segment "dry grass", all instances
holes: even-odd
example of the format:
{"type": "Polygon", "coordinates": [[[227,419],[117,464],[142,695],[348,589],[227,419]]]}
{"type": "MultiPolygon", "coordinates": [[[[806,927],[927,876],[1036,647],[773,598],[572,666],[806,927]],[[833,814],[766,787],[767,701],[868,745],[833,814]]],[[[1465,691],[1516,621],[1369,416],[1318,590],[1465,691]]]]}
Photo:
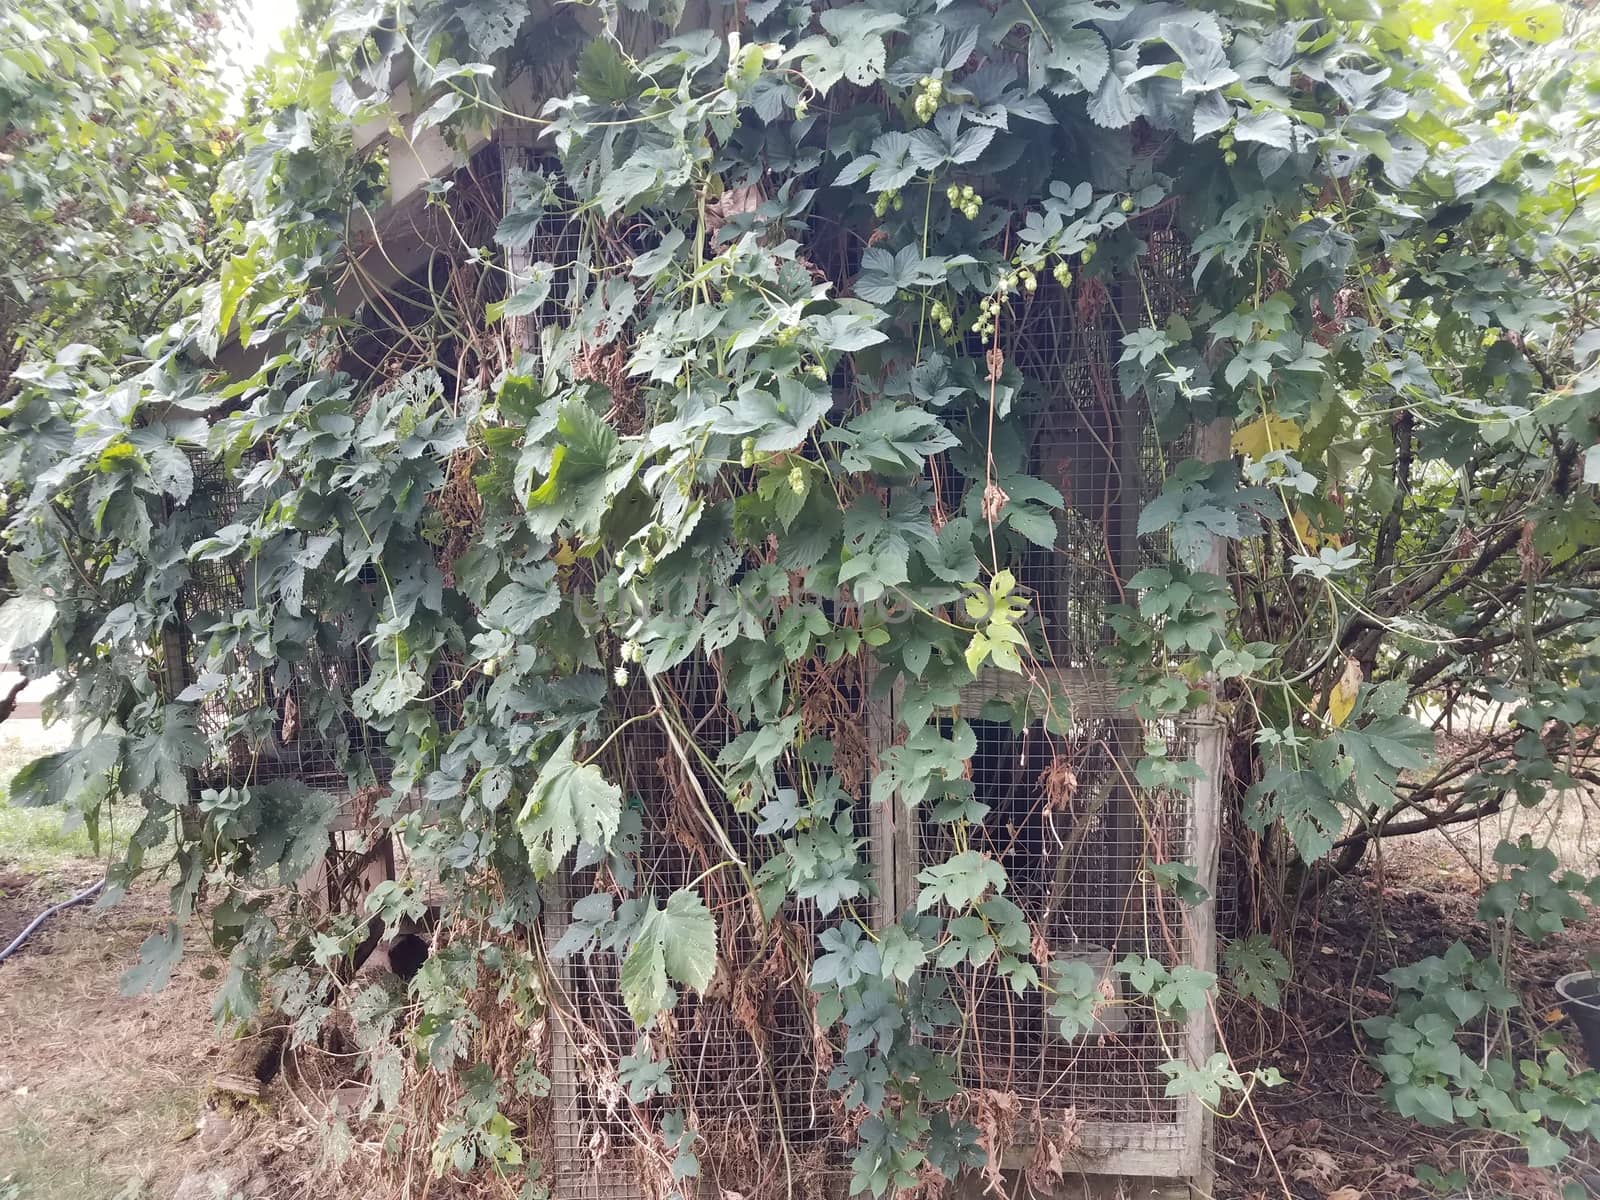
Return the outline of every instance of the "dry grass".
{"type": "MultiPolygon", "coordinates": [[[[28,1200],[132,1200],[136,1197],[168,1197],[183,1170],[186,1152],[182,1139],[196,1128],[198,1080],[204,1078],[207,1058],[222,1048],[211,1032],[209,1003],[215,960],[196,945],[180,966],[167,990],[154,997],[126,998],[117,992],[121,972],[137,960],[139,942],[164,922],[165,892],[153,887],[102,913],[83,907],[58,915],[0,969],[0,1025],[9,1049],[0,1060],[0,1181],[12,1182],[28,1200]]],[[[17,923],[15,907],[34,912],[46,900],[38,884],[0,901],[6,917],[17,923]]]]}

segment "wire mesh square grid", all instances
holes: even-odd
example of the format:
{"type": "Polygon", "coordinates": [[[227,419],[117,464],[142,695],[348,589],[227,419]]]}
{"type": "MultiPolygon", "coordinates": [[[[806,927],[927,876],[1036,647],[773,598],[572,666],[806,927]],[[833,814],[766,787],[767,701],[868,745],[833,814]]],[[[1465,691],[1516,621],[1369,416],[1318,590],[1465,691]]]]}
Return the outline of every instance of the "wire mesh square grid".
{"type": "MultiPolygon", "coordinates": [[[[251,589],[250,564],[224,559],[199,560],[191,565],[191,579],[181,591],[176,652],[182,657],[182,684],[193,683],[207,667],[251,677],[248,700],[225,689],[215,689],[198,701],[197,724],[210,749],[209,761],[194,772],[194,792],[209,788],[260,786],[289,780],[308,789],[343,794],[376,784],[387,775],[388,757],[380,739],[351,713],[347,697],[366,680],[371,664],[351,630],[338,623],[321,625],[315,638],[294,657],[280,657],[253,667],[237,653],[231,662],[208,663],[208,634],[215,628],[229,624],[246,604],[251,589]]],[[[195,490],[178,516],[199,531],[211,532],[241,517],[241,496],[218,462],[208,459],[195,462],[195,490]]]]}
{"type": "MultiPolygon", "coordinates": [[[[629,726],[607,758],[605,772],[622,786],[626,810],[620,859],[567,871],[558,881],[547,932],[558,935],[568,929],[572,905],[599,892],[661,904],[673,890],[694,886],[716,917],[719,965],[704,995],[685,990],[646,1038],[646,1054],[670,1062],[671,1094],[634,1101],[619,1078],[619,1063],[641,1044],[621,995],[618,955],[608,951],[576,952],[558,962],[554,1083],[554,1195],[570,1200],[666,1194],[672,1158],[657,1133],[663,1116],[677,1109],[695,1135],[699,1195],[834,1196],[843,1182],[845,1113],[827,1082],[833,1051],[815,1019],[808,983],[819,919],[814,904],[792,903],[771,923],[758,921],[748,889],[735,871],[718,869],[733,854],[754,867],[773,851],[749,814],[738,812],[689,756],[689,742],[712,757],[736,732],[715,673],[703,665],[678,668],[666,678],[685,723],[676,745],[658,718],[629,726]]],[[[835,690],[836,712],[807,714],[820,725],[859,725],[860,680],[849,680],[835,690]]],[[[649,699],[636,696],[617,713],[618,720],[651,710],[649,699]]],[[[839,773],[858,796],[861,776],[850,766],[839,773]]],[[[856,802],[856,835],[865,837],[865,818],[856,802]]]]}
{"type": "Polygon", "coordinates": [[[1107,282],[1091,277],[1064,288],[1047,276],[1018,309],[1007,353],[1024,378],[1027,413],[1028,473],[1057,489],[1065,503],[1055,519],[1056,546],[1046,549],[1029,543],[1013,569],[1023,589],[1032,594],[1046,662],[1060,668],[1090,668],[1110,634],[1105,622],[1107,607],[1124,601],[1127,582],[1142,568],[1167,558],[1166,538],[1137,533],[1140,511],[1159,491],[1170,462],[1184,457],[1184,443],[1163,443],[1150,421],[1143,396],[1123,391],[1118,370],[1124,333],[1150,323],[1159,324],[1185,305],[1184,243],[1168,224],[1156,218],[1139,226],[1145,248],[1130,271],[1107,282]]]}
{"type": "MultiPolygon", "coordinates": [[[[1053,736],[1036,724],[1019,733],[1007,723],[972,721],[978,747],[970,763],[973,798],[988,809],[982,820],[965,828],[964,848],[989,855],[1004,867],[1009,883],[1003,896],[1021,909],[1032,936],[1031,956],[1038,963],[1080,961],[1093,969],[1101,996],[1090,1031],[1069,1042],[1061,1036],[1048,994],[1035,989],[1018,996],[992,963],[957,968],[951,990],[961,1020],[943,1039],[943,1047],[958,1056],[963,1087],[1017,1097],[1046,1115],[1070,1113],[1078,1121],[1127,1126],[1125,1144],[1170,1144],[1173,1135],[1151,1134],[1150,1126],[1177,1126],[1181,1118],[1178,1102],[1167,1097],[1160,1064],[1184,1054],[1183,1028],[1157,1014],[1113,968],[1125,955],[1150,956],[1170,966],[1189,960],[1190,941],[1180,903],[1151,880],[1145,861],[1185,861],[1191,838],[1189,802],[1183,797],[1135,788],[1132,769],[1149,734],[1163,735],[1173,758],[1190,754],[1190,738],[1179,726],[1153,730],[1122,714],[1083,719],[1068,737],[1053,736]]],[[[925,805],[914,833],[917,868],[943,861],[957,850],[955,826],[942,822],[925,805]]]]}

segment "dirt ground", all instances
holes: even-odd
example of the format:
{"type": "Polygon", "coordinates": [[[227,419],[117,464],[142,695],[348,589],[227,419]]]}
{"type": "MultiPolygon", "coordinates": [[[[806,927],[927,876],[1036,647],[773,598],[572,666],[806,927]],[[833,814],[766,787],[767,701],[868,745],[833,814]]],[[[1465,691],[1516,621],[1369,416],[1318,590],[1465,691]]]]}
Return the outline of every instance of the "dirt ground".
{"type": "MultiPolygon", "coordinates": [[[[0,1057],[0,1180],[12,1179],[29,1200],[170,1197],[185,1171],[185,1140],[196,1124],[196,1080],[204,1077],[207,1059],[220,1049],[210,1032],[209,999],[217,969],[202,952],[185,958],[168,989],[157,997],[127,998],[118,994],[119,975],[136,957],[142,938],[163,925],[165,895],[143,890],[102,914],[84,906],[56,917],[0,969],[0,1025],[9,1048],[0,1057]]],[[[56,899],[63,876],[31,877],[14,870],[0,878],[0,930],[7,940],[32,914],[56,899]]],[[[73,885],[93,880],[93,863],[88,872],[74,871],[73,885]]]]}
{"type": "MultiPolygon", "coordinates": [[[[1281,1198],[1280,1171],[1292,1197],[1337,1200],[1444,1197],[1454,1200],[1561,1200],[1563,1185],[1577,1186],[1576,1195],[1600,1196],[1600,1146],[1580,1146],[1559,1172],[1530,1169],[1523,1155],[1492,1134],[1467,1130],[1428,1130],[1397,1116],[1380,1101],[1381,1075],[1369,1064],[1358,1022],[1388,1010],[1391,991],[1381,976],[1393,967],[1445,952],[1457,939],[1483,954],[1489,941],[1475,914],[1482,882],[1493,875],[1492,852],[1500,837],[1526,834],[1555,851],[1565,865],[1593,874],[1599,868],[1600,839],[1592,836],[1592,806],[1573,803],[1511,813],[1476,827],[1420,837],[1386,848],[1381,861],[1370,859],[1299,918],[1291,951],[1293,976],[1281,1015],[1236,1002],[1224,1012],[1225,1036],[1240,1066],[1277,1066],[1289,1084],[1254,1092],[1254,1109],[1218,1125],[1218,1197],[1281,1198]],[[1418,1176],[1430,1168],[1449,1183],[1429,1187],[1418,1176]]],[[[1534,948],[1518,937],[1515,951],[1525,1011],[1563,1040],[1574,1064],[1586,1063],[1580,1041],[1561,1016],[1554,983],[1600,954],[1600,921],[1592,920],[1534,948]]]]}
{"type": "MultiPolygon", "coordinates": [[[[195,935],[169,987],[157,997],[123,997],[117,986],[144,938],[165,924],[165,891],[155,880],[104,912],[86,904],[57,915],[0,969],[0,1200],[275,1200],[279,1197],[387,1197],[389,1189],[344,1186],[330,1166],[329,1099],[280,1076],[260,1103],[235,1107],[208,1098],[209,1082],[237,1052],[212,1023],[209,1007],[223,964],[195,935]]],[[[1385,1009],[1388,992],[1380,977],[1393,964],[1444,951],[1457,937],[1482,948],[1473,912],[1482,869],[1498,829],[1412,843],[1336,886],[1300,918],[1293,954],[1294,977],[1281,1015],[1236,1003],[1224,1007],[1224,1037],[1241,1066],[1276,1065],[1289,1083],[1253,1094],[1253,1107],[1217,1124],[1217,1197],[1233,1200],[1418,1200],[1441,1195],[1467,1200],[1560,1200],[1563,1182],[1586,1186],[1593,1146],[1562,1173],[1530,1170],[1515,1151],[1485,1133],[1426,1131],[1389,1113],[1378,1098],[1378,1076],[1366,1062],[1356,1023],[1385,1009]],[[1424,1186],[1418,1171],[1427,1166],[1456,1181],[1443,1192],[1424,1186]]],[[[27,824],[0,803],[0,944],[43,908],[92,880],[104,869],[80,838],[27,824]]],[[[1600,921],[1520,955],[1529,1010],[1554,1017],[1553,982],[1600,951],[1600,921]]],[[[1559,847],[1572,866],[1597,867],[1586,815],[1558,814],[1519,822],[1559,847]]],[[[7,756],[0,745],[0,782],[7,756]]]]}

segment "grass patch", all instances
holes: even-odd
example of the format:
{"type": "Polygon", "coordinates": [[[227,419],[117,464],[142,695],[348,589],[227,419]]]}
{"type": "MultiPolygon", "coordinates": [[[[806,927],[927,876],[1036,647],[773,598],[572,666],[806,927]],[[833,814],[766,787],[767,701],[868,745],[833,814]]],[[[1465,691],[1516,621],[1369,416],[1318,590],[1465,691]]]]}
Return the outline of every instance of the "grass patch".
{"type": "Polygon", "coordinates": [[[22,807],[11,803],[8,786],[18,771],[36,758],[60,748],[66,742],[65,732],[41,730],[37,722],[14,722],[22,731],[0,727],[0,865],[30,874],[44,873],[75,862],[104,861],[119,856],[142,813],[137,804],[116,805],[102,812],[100,845],[97,849],[81,813],[66,806],[22,807]]]}
{"type": "Polygon", "coordinates": [[[77,1096],[70,1104],[40,1108],[20,1116],[9,1137],[0,1143],[0,1200],[7,1200],[6,1185],[14,1187],[17,1200],[159,1200],[153,1189],[160,1165],[150,1151],[167,1151],[194,1121],[194,1088],[187,1086],[169,1086],[129,1098],[113,1096],[77,1096]]]}

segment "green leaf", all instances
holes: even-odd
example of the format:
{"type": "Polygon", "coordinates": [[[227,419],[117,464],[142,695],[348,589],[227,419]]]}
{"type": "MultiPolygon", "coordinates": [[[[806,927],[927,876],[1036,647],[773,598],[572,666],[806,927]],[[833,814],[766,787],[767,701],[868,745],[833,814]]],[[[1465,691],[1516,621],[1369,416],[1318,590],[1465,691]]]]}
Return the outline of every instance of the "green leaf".
{"type": "Polygon", "coordinates": [[[0,605],[0,662],[10,662],[15,651],[29,647],[48,634],[54,620],[57,606],[54,601],[42,597],[17,596],[0,605]]]}
{"type": "Polygon", "coordinates": [[[1241,142],[1256,142],[1287,151],[1293,149],[1293,127],[1288,117],[1280,112],[1266,111],[1241,118],[1234,124],[1233,131],[1235,138],[1241,142]]]}
{"type": "MultiPolygon", "coordinates": [[[[1036,29],[1029,39],[1029,64],[1030,82],[1037,87],[1048,81],[1054,90],[1065,92],[1096,91],[1108,73],[1110,62],[1109,52],[1103,37],[1095,29],[1077,27],[1066,21],[1055,19],[1056,6],[1046,4],[1038,7],[1045,27],[1043,31],[1036,29]]],[[[1070,12],[1073,6],[1067,5],[1064,10],[1070,12]]]]}
{"type": "Polygon", "coordinates": [[[1223,45],[1212,32],[1195,24],[1173,21],[1162,25],[1160,31],[1162,37],[1177,54],[1184,65],[1181,87],[1184,93],[1215,91],[1237,81],[1239,77],[1229,62],[1223,45]]]}
{"type": "Polygon", "coordinates": [[[517,820],[536,877],[544,878],[557,868],[579,842],[606,849],[621,824],[622,790],[606,780],[596,766],[574,762],[572,750],[578,734],[570,733],[541,770],[517,820]]]}
{"type": "Polygon", "coordinates": [[[495,321],[505,317],[518,317],[531,315],[537,312],[549,296],[555,268],[549,263],[537,262],[527,268],[528,280],[511,296],[487,306],[486,315],[488,320],[495,321]]]}
{"type": "Polygon", "coordinates": [[[976,737],[969,723],[963,720],[957,722],[947,740],[935,724],[925,724],[911,733],[901,745],[891,747],[884,753],[880,769],[872,778],[871,793],[872,803],[883,803],[898,795],[904,806],[913,807],[925,798],[937,778],[949,782],[965,775],[967,761],[976,751],[976,737]]]}
{"type": "Polygon", "coordinates": [[[669,1073],[670,1063],[665,1059],[656,1060],[651,1056],[648,1039],[641,1037],[633,1052],[618,1060],[618,1080],[627,1090],[629,1100],[635,1104],[643,1104],[657,1096],[669,1095],[672,1090],[672,1080],[669,1073]]]}
{"type": "Polygon", "coordinates": [[[1556,1166],[1566,1158],[1571,1148],[1562,1140],[1541,1127],[1535,1125],[1526,1133],[1525,1142],[1527,1147],[1529,1165],[1534,1168],[1550,1168],[1556,1166]]]}
{"type": "Polygon", "coordinates": [[[520,0],[466,0],[454,7],[471,46],[482,58],[489,58],[512,46],[523,23],[528,19],[529,7],[520,0]]]}
{"type": "Polygon", "coordinates": [[[643,1026],[675,1002],[669,980],[703,993],[715,973],[717,940],[715,920],[696,891],[682,888],[670,895],[664,910],[652,904],[640,922],[622,966],[619,983],[623,999],[636,1024],[643,1026]]]}
{"type": "Polygon", "coordinates": [[[1278,1010],[1281,998],[1279,984],[1289,978],[1289,966],[1286,959],[1273,947],[1266,935],[1255,934],[1230,942],[1223,951],[1223,962],[1239,995],[1257,1001],[1271,1010],[1278,1010]]]}
{"type": "Polygon", "coordinates": [[[1458,195],[1465,196],[1493,182],[1510,159],[1519,149],[1519,143],[1511,138],[1491,137],[1473,140],[1454,159],[1453,181],[1458,195]]]}
{"type": "Polygon", "coordinates": [[[777,393],[753,386],[742,387],[737,400],[725,407],[726,417],[719,425],[721,431],[734,435],[749,434],[755,437],[755,450],[761,454],[790,450],[800,445],[832,407],[833,397],[827,389],[790,375],[779,379],[777,393]]]}
{"type": "Polygon", "coordinates": [[[887,50],[883,35],[903,26],[904,17],[860,4],[847,7],[824,10],[819,20],[829,36],[807,38],[790,52],[806,54],[801,67],[808,81],[824,96],[841,78],[861,87],[872,85],[883,76],[887,50]]]}
{"type": "Polygon", "coordinates": [[[1055,959],[1050,965],[1054,992],[1049,1011],[1050,1015],[1058,1020],[1061,1036],[1069,1042],[1096,1028],[1099,1010],[1108,998],[1101,992],[1101,977],[1089,963],[1080,959],[1055,959]]]}
{"type": "Polygon", "coordinates": [[[1185,964],[1181,964],[1171,969],[1164,981],[1158,982],[1151,993],[1153,999],[1159,1008],[1177,1014],[1188,1014],[1202,1011],[1205,1007],[1207,995],[1216,985],[1216,974],[1185,964]]]}
{"type": "Polygon", "coordinates": [[[395,665],[392,655],[385,657],[374,671],[366,684],[352,695],[352,707],[359,717],[388,717],[399,713],[423,691],[423,681],[419,673],[407,665],[395,665]]]}
{"type": "Polygon", "coordinates": [[[870,248],[863,253],[861,270],[854,287],[856,296],[873,304],[883,304],[892,301],[901,289],[936,285],[945,281],[952,267],[969,264],[973,261],[969,255],[947,257],[923,257],[915,245],[909,244],[892,254],[879,246],[870,248]]]}
{"type": "Polygon", "coordinates": [[[510,250],[520,250],[531,242],[538,232],[546,212],[545,200],[548,193],[548,186],[542,175],[524,170],[513,169],[507,176],[507,208],[494,233],[494,242],[504,248],[510,250]]]}
{"type": "Polygon", "coordinates": [[[932,127],[918,130],[911,135],[910,156],[913,163],[924,171],[935,172],[948,165],[961,165],[971,163],[979,157],[992,141],[997,131],[993,126],[971,126],[961,130],[962,112],[948,107],[936,116],[932,127]]]}
{"type": "Polygon", "coordinates": [[[1341,748],[1353,763],[1352,781],[1357,795],[1363,803],[1386,811],[1398,803],[1397,789],[1401,772],[1418,771],[1427,766],[1433,751],[1434,739],[1431,731],[1414,718],[1398,714],[1373,720],[1358,729],[1342,729],[1338,736],[1341,748]]]}
{"type": "Polygon", "coordinates": [[[842,445],[839,462],[850,471],[875,472],[887,475],[920,475],[927,459],[958,444],[958,440],[937,417],[918,407],[900,407],[892,401],[883,401],[854,418],[842,429],[829,430],[823,441],[842,445]]]}
{"type": "Polygon", "coordinates": [[[919,912],[924,912],[942,902],[957,912],[967,909],[991,889],[998,893],[1005,891],[1008,879],[1001,864],[991,856],[974,850],[959,852],[944,862],[928,866],[916,876],[920,887],[916,907],[919,912]]]}
{"type": "Polygon", "coordinates": [[[1241,1090],[1245,1084],[1226,1054],[1219,1051],[1214,1053],[1204,1066],[1196,1068],[1180,1060],[1173,1060],[1160,1064],[1160,1070],[1170,1078],[1164,1094],[1169,1097],[1193,1095],[1210,1107],[1215,1107],[1221,1103],[1224,1090],[1241,1090]]]}
{"type": "Polygon", "coordinates": [[[124,996],[133,996],[148,992],[153,993],[164,989],[183,953],[182,927],[176,922],[169,922],[164,929],[152,933],[140,944],[140,963],[124,974],[119,988],[124,996]]]}
{"type": "Polygon", "coordinates": [[[920,940],[912,935],[901,925],[894,925],[885,930],[880,938],[878,947],[884,977],[894,979],[902,983],[909,983],[927,957],[927,949],[920,940]]]}
{"type": "Polygon", "coordinates": [[[554,533],[564,520],[586,537],[596,536],[611,503],[631,479],[637,460],[618,457],[619,437],[586,400],[575,398],[562,405],[557,421],[558,442],[551,454],[549,470],[543,482],[527,494],[528,529],[544,536],[554,533]]]}

